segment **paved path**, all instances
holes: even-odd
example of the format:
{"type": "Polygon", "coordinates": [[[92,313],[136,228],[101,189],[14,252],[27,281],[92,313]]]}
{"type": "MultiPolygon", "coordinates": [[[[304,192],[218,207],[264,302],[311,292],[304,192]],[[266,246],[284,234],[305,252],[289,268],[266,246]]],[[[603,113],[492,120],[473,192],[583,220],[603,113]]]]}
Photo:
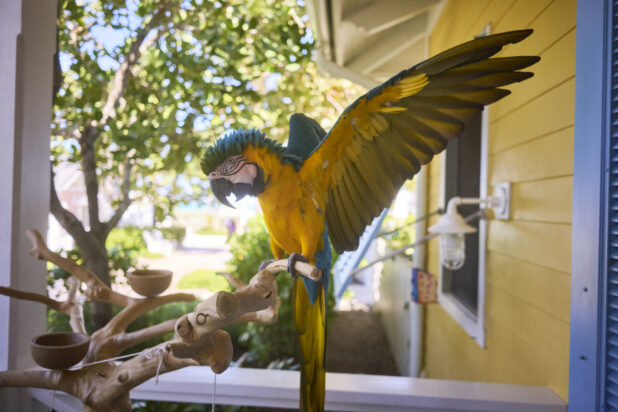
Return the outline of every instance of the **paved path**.
{"type": "Polygon", "coordinates": [[[326,371],[335,372],[383,375],[399,375],[394,358],[390,351],[389,345],[380,321],[376,314],[368,311],[353,310],[349,311],[339,311],[335,315],[327,330],[326,354],[326,371]]]}

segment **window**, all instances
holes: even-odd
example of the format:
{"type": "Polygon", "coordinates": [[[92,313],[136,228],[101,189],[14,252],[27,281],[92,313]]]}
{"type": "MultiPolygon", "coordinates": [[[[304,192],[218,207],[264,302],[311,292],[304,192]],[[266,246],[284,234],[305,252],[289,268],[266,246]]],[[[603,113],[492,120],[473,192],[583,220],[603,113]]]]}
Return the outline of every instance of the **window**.
{"type": "MultiPolygon", "coordinates": [[[[466,260],[464,266],[455,272],[441,266],[440,279],[439,300],[444,309],[475,339],[480,346],[484,347],[484,312],[485,268],[485,243],[487,228],[485,220],[476,220],[468,223],[477,229],[476,233],[466,235],[466,260]]],[[[488,111],[486,107],[484,111],[470,121],[461,137],[450,142],[444,155],[442,179],[442,204],[446,205],[451,197],[487,197],[487,147],[488,111]]],[[[462,205],[457,209],[464,217],[478,211],[478,205],[462,205]]]]}
{"type": "MultiPolygon", "coordinates": [[[[453,197],[480,197],[481,118],[480,113],[467,125],[466,129],[461,137],[450,142],[445,155],[445,171],[446,175],[444,191],[446,202],[453,197]]],[[[450,294],[475,316],[477,314],[478,292],[478,252],[479,246],[478,221],[474,221],[469,224],[476,228],[478,232],[470,234],[465,237],[466,247],[466,258],[464,266],[455,272],[444,268],[442,270],[442,292],[450,294]]],[[[463,205],[458,208],[460,213],[464,216],[474,213],[479,206],[473,205],[463,205]]]]}

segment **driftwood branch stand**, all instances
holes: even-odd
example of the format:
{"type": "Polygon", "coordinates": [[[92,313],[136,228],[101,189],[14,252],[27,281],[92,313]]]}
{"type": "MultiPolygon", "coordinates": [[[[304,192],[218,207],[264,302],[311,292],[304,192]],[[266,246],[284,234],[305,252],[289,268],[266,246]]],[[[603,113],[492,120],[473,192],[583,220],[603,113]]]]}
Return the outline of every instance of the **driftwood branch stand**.
{"type": "MultiPolygon", "coordinates": [[[[39,302],[70,316],[70,324],[73,331],[86,334],[83,315],[83,300],[78,297],[81,282],[87,285],[84,294],[88,300],[113,303],[125,307],[107,325],[92,335],[88,352],[82,364],[103,361],[96,364],[65,370],[31,369],[0,372],[0,386],[33,387],[64,391],[78,398],[83,402],[85,411],[131,411],[129,390],[156,375],[188,366],[209,365],[216,374],[226,370],[232,359],[233,350],[230,335],[219,328],[239,322],[254,322],[268,324],[276,322],[280,303],[275,277],[278,272],[287,270],[287,259],[274,261],[254,276],[248,284],[229,274],[224,275],[237,290],[232,293],[221,290],[198,304],[193,313],[130,333],[125,332],[127,325],[146,312],[169,302],[194,301],[195,295],[180,293],[144,298],[133,298],[112,290],[87,269],[49,250],[40,233],[30,229],[27,234],[33,245],[31,253],[36,258],[51,262],[71,273],[68,298],[63,302],[38,294],[0,287],[0,293],[14,298],[39,302]],[[172,331],[176,332],[176,338],[151,348],[124,362],[104,360],[117,357],[126,349],[151,338],[172,331]]],[[[316,267],[298,261],[295,267],[299,273],[314,279],[319,278],[320,274],[316,267]]]]}

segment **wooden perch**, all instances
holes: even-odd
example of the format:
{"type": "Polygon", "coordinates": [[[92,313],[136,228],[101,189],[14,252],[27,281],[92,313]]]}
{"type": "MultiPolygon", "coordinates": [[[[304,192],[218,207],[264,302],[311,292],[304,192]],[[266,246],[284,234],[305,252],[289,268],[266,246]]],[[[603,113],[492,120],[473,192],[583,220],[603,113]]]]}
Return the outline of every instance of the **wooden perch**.
{"type": "Polygon", "coordinates": [[[216,272],[218,276],[219,275],[222,276],[227,280],[230,285],[236,289],[238,289],[242,288],[246,286],[245,282],[229,273],[225,272],[216,272]]]}
{"type": "Polygon", "coordinates": [[[65,270],[85,284],[87,287],[85,294],[89,301],[99,301],[111,303],[121,306],[126,306],[136,299],[114,291],[106,285],[93,273],[88,269],[75,263],[48,249],[41,234],[37,230],[29,229],[26,233],[33,246],[30,254],[38,259],[50,262],[65,270]]]}
{"type": "Polygon", "coordinates": [[[83,362],[91,362],[114,357],[127,348],[140,343],[152,337],[155,330],[159,332],[156,336],[173,331],[175,329],[169,323],[165,323],[165,327],[161,326],[157,328],[150,328],[128,334],[125,331],[129,324],[140,316],[148,311],[172,302],[181,302],[179,301],[191,302],[195,300],[195,296],[191,294],[181,293],[165,295],[140,300],[132,303],[115,316],[102,328],[93,333],[91,346],[83,362]]]}
{"type": "Polygon", "coordinates": [[[81,303],[77,301],[77,293],[81,282],[74,278],[69,278],[69,291],[67,300],[63,302],[55,300],[46,296],[35,293],[20,291],[16,289],[4,287],[0,287],[0,294],[19,299],[32,301],[44,304],[50,308],[70,316],[70,323],[71,327],[74,332],[86,334],[83,313],[83,307],[81,303]]]}
{"type": "MultiPolygon", "coordinates": [[[[142,299],[129,297],[113,291],[105,285],[89,270],[49,250],[38,232],[30,229],[27,234],[33,244],[32,256],[54,263],[71,274],[68,298],[64,303],[39,294],[0,287],[0,293],[15,298],[39,302],[70,316],[72,330],[85,334],[82,303],[77,297],[81,281],[87,285],[85,296],[89,299],[119,304],[125,308],[106,325],[91,336],[89,351],[79,369],[53,370],[35,369],[0,372],[0,386],[35,387],[64,391],[80,399],[84,404],[84,411],[131,411],[129,393],[131,389],[158,374],[194,365],[208,365],[216,373],[223,373],[231,363],[233,352],[231,337],[221,327],[241,322],[272,323],[276,321],[281,302],[275,280],[277,273],[287,270],[287,259],[274,261],[254,276],[247,285],[229,273],[224,275],[238,290],[234,292],[219,291],[196,306],[193,313],[130,333],[125,332],[127,326],[138,317],[150,310],[170,302],[183,301],[192,301],[196,298],[190,294],[178,293],[142,299]],[[105,360],[117,357],[121,352],[138,343],[175,330],[177,335],[174,339],[141,352],[131,359],[121,363],[105,360]]],[[[321,274],[318,269],[306,263],[296,261],[295,267],[298,273],[318,281],[321,274]]]]}

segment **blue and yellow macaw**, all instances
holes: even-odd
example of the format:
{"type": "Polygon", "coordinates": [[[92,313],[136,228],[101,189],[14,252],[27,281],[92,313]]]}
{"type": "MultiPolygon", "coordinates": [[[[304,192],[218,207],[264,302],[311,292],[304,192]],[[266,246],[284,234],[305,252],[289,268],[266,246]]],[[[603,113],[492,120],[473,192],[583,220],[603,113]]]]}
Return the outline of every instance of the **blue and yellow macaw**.
{"type": "Polygon", "coordinates": [[[468,120],[488,105],[511,93],[498,87],[528,79],[533,73],[519,71],[537,62],[540,58],[531,56],[492,58],[506,44],[519,42],[530,34],[533,30],[520,30],[478,38],[448,50],[398,74],[361,97],[345,110],[328,134],[313,120],[301,114],[291,116],[288,145],[284,147],[256,130],[236,130],[228,133],[205,151],[201,165],[210,182],[213,193],[223,204],[231,206],[226,197],[234,192],[237,199],[247,195],[257,196],[263,212],[274,257],[279,259],[290,253],[292,261],[302,257],[323,271],[320,283],[297,275],[289,268],[294,277],[293,302],[295,326],[299,336],[301,365],[301,411],[321,411],[324,407],[325,375],[324,355],[325,343],[325,303],[331,259],[330,241],[338,252],[356,249],[365,227],[389,205],[405,180],[411,178],[436,154],[445,149],[448,140],[460,136],[468,120]]]}

